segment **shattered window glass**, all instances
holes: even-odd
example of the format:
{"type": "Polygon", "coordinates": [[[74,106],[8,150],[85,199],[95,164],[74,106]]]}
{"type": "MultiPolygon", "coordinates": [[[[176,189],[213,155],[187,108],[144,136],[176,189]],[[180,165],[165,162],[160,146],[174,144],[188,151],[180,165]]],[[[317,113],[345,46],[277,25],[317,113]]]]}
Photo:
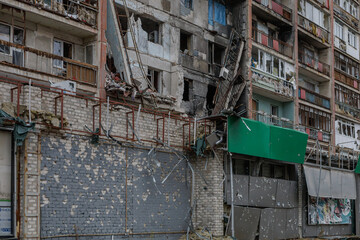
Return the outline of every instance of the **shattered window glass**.
{"type": "Polygon", "coordinates": [[[13,42],[17,44],[23,45],[24,44],[23,40],[24,42],[24,30],[19,28],[14,28],[14,31],[13,42]]]}
{"type": "MultiPolygon", "coordinates": [[[[5,24],[0,24],[0,40],[6,41],[9,42],[10,40],[10,26],[4,25],[5,24]]],[[[9,46],[1,45],[0,43],[0,51],[1,53],[10,54],[10,48],[9,46]]]]}

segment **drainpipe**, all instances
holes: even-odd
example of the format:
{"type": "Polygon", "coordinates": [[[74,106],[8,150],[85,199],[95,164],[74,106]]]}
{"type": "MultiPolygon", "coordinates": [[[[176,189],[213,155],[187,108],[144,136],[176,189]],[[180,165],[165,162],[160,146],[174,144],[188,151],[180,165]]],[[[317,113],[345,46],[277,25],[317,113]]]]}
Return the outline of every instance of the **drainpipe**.
{"type": "Polygon", "coordinates": [[[233,184],[233,170],[232,159],[232,155],[233,154],[229,153],[230,157],[229,159],[230,163],[230,176],[231,192],[231,233],[233,238],[235,238],[234,221],[234,201],[233,184]]]}

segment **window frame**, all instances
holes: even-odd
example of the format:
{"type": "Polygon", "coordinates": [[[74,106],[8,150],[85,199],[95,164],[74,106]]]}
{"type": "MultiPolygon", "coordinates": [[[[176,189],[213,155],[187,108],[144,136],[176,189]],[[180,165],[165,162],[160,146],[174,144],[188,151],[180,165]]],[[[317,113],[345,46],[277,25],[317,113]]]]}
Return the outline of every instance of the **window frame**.
{"type": "Polygon", "coordinates": [[[350,30],[348,30],[348,44],[354,48],[357,49],[357,43],[356,45],[357,38],[356,34],[350,30]]]}

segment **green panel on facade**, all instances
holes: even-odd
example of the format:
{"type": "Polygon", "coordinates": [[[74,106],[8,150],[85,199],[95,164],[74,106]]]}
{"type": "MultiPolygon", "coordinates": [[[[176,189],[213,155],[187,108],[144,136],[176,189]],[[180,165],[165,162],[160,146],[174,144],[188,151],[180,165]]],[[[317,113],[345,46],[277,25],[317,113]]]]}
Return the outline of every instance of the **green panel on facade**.
{"type": "Polygon", "coordinates": [[[360,174],[360,163],[359,165],[360,159],[360,154],[359,156],[356,168],[355,169],[355,173],[360,174]]]}
{"type": "Polygon", "coordinates": [[[228,117],[228,151],[231,152],[249,155],[267,158],[269,158],[270,154],[269,152],[270,148],[269,144],[270,134],[270,130],[269,126],[263,123],[249,119],[242,118],[238,118],[234,116],[228,117]],[[244,121],[246,124],[245,126],[244,121]]]}
{"type": "Polygon", "coordinates": [[[291,129],[283,128],[275,126],[270,126],[270,158],[273,159],[303,164],[304,162],[308,136],[307,134],[291,129]]]}
{"type": "Polygon", "coordinates": [[[235,153],[248,155],[296,163],[304,163],[304,160],[307,143],[308,135],[304,133],[290,129],[273,126],[270,126],[261,122],[249,119],[235,117],[235,116],[228,117],[228,151],[235,153]]]}

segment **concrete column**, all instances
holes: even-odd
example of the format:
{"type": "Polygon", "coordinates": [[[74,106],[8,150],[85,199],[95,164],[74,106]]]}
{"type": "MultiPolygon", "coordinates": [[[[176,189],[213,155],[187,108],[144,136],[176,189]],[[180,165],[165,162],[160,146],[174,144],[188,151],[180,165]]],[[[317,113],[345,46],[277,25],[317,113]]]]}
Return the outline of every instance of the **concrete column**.
{"type": "Polygon", "coordinates": [[[106,60],[106,52],[107,42],[106,38],[105,33],[107,26],[107,0],[102,0],[104,1],[100,1],[98,19],[98,25],[99,29],[98,36],[99,61],[98,76],[98,94],[100,98],[104,99],[106,98],[105,85],[105,80],[106,72],[105,68],[106,60]]]}

